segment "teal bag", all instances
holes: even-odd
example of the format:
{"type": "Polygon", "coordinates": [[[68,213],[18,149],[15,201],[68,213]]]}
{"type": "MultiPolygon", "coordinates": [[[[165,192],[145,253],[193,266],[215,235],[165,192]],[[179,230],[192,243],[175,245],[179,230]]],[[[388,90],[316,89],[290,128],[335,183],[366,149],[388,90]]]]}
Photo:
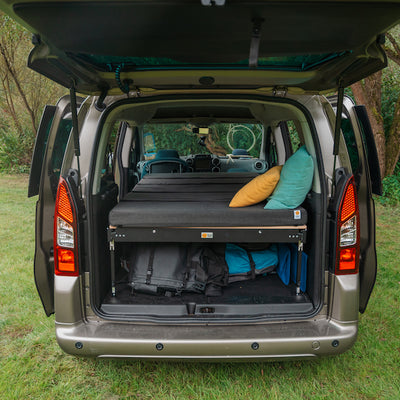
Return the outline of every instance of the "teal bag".
{"type": "Polygon", "coordinates": [[[254,279],[256,276],[263,275],[274,270],[278,263],[278,250],[275,244],[265,250],[255,251],[248,251],[237,245],[228,243],[226,246],[225,255],[225,260],[228,266],[229,274],[229,283],[250,279],[254,279]]]}

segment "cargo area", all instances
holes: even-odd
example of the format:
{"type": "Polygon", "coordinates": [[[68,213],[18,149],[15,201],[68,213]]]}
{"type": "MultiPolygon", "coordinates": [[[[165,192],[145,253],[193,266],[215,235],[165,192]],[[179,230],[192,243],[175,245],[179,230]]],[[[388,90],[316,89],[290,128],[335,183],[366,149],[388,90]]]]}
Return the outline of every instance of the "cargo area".
{"type": "MultiPolygon", "coordinates": [[[[303,206],[292,210],[265,210],[260,204],[250,207],[234,209],[227,207],[228,202],[222,197],[232,195],[223,190],[222,177],[214,174],[207,180],[203,177],[197,185],[199,192],[184,193],[188,188],[181,175],[162,176],[155,174],[142,179],[130,193],[109,211],[108,218],[108,233],[104,256],[105,271],[103,280],[104,294],[100,310],[107,315],[119,316],[171,318],[233,318],[270,317],[311,314],[315,308],[315,297],[318,289],[317,272],[315,266],[315,250],[308,241],[313,237],[312,218],[303,206]],[[156,181],[157,201],[144,200],[151,195],[143,190],[145,186],[149,191],[156,181]],[[214,180],[216,192],[210,192],[210,182],[214,180]],[[228,258],[239,259],[238,266],[228,258]],[[206,198],[210,201],[207,205],[201,202],[206,198]],[[181,187],[179,193],[174,193],[177,187],[181,187]]],[[[236,178],[229,176],[228,181],[236,178]]]]}
{"type": "MultiPolygon", "coordinates": [[[[93,236],[93,273],[94,302],[97,312],[106,318],[136,320],[233,320],[310,317],[321,305],[322,281],[322,249],[318,244],[322,235],[321,221],[322,197],[310,183],[318,174],[318,164],[312,162],[307,177],[295,179],[293,192],[308,179],[310,185],[297,206],[287,205],[267,208],[268,200],[255,200],[245,206],[232,204],[234,197],[275,170],[281,171],[291,156],[304,153],[308,159],[312,159],[304,144],[313,152],[311,135],[303,121],[295,121],[301,114],[293,107],[283,106],[281,111],[289,122],[275,121],[273,127],[249,118],[250,108],[230,108],[226,105],[219,111],[225,113],[223,124],[218,117],[215,123],[207,122],[213,128],[202,128],[206,134],[199,134],[199,123],[188,125],[169,121],[168,114],[178,111],[159,108],[149,123],[136,127],[129,121],[120,122],[117,134],[99,147],[103,153],[98,158],[99,182],[92,197],[93,236]],[[174,142],[169,143],[165,137],[186,129],[198,141],[186,152],[174,142]],[[229,147],[224,154],[218,147],[218,153],[210,151],[208,144],[225,133],[229,147]],[[164,135],[161,150],[156,136],[164,135]],[[247,134],[248,138],[237,145],[233,143],[247,134]],[[211,129],[219,130],[219,136],[213,137],[211,129]],[[231,122],[234,112],[242,117],[231,122]],[[149,149],[146,137],[152,135],[149,149]],[[296,134],[292,139],[289,126],[296,134]]],[[[211,113],[202,101],[190,110],[211,113]]]]}

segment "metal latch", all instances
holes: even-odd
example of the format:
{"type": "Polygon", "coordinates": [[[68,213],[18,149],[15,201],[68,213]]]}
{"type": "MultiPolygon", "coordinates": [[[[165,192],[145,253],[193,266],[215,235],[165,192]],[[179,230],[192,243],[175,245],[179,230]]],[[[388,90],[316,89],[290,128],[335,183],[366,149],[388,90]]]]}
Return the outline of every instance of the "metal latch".
{"type": "Polygon", "coordinates": [[[275,86],[273,90],[273,95],[277,97],[286,97],[287,91],[288,93],[288,88],[284,86],[275,86]]]}

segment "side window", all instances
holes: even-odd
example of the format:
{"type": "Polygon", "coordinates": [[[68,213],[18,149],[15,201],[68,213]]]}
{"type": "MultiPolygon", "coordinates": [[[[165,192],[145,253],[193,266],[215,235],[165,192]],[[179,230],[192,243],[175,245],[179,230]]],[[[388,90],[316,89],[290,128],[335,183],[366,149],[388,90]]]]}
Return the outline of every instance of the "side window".
{"type": "Polygon", "coordinates": [[[54,116],[57,107],[53,106],[47,105],[44,110],[41,119],[35,143],[35,146],[31,164],[31,168],[30,173],[28,189],[28,198],[39,194],[39,187],[40,181],[43,162],[48,139],[54,116]]]}
{"type": "Polygon", "coordinates": [[[270,125],[266,130],[265,139],[265,148],[266,162],[267,160],[269,166],[272,167],[277,165],[278,159],[276,145],[273,134],[272,133],[272,129],[270,125]]]}
{"type": "Polygon", "coordinates": [[[293,154],[294,153],[301,147],[301,141],[300,137],[295,121],[290,120],[292,121],[287,121],[288,132],[289,134],[292,150],[293,154]]]}
{"type": "Polygon", "coordinates": [[[382,186],[379,162],[374,136],[365,106],[360,105],[354,107],[361,129],[361,132],[366,152],[370,175],[372,187],[372,192],[377,195],[382,195],[382,186]]]}
{"type": "Polygon", "coordinates": [[[301,147],[302,143],[302,137],[296,124],[296,121],[292,120],[288,120],[279,122],[279,128],[280,128],[285,149],[285,160],[286,160],[301,147]]]}
{"type": "Polygon", "coordinates": [[[50,161],[48,165],[48,172],[50,180],[51,187],[54,198],[55,198],[57,190],[60,174],[62,164],[67,143],[71,132],[72,126],[72,119],[68,118],[68,115],[60,121],[55,138],[54,145],[50,161]]]}
{"type": "Polygon", "coordinates": [[[111,184],[115,182],[115,164],[117,161],[115,156],[116,146],[118,141],[119,131],[120,127],[122,123],[118,121],[112,125],[111,131],[106,145],[104,156],[102,161],[100,179],[101,177],[101,189],[103,189],[111,184]]]}
{"type": "Polygon", "coordinates": [[[345,115],[342,116],[341,127],[342,131],[348,152],[351,164],[352,172],[356,179],[359,172],[360,163],[357,145],[354,131],[350,119],[345,115]]]}

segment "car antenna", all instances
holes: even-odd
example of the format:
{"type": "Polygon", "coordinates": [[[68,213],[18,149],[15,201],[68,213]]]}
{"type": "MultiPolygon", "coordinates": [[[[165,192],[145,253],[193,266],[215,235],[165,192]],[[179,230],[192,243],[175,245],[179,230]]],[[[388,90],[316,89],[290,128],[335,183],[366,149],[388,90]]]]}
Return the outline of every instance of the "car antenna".
{"type": "Polygon", "coordinates": [[[72,79],[70,90],[70,102],[71,106],[72,124],[72,131],[74,146],[74,153],[76,157],[77,162],[78,180],[78,184],[80,196],[82,196],[81,182],[80,159],[79,161],[80,153],[79,133],[78,122],[77,103],[76,96],[75,83],[72,79]]]}

